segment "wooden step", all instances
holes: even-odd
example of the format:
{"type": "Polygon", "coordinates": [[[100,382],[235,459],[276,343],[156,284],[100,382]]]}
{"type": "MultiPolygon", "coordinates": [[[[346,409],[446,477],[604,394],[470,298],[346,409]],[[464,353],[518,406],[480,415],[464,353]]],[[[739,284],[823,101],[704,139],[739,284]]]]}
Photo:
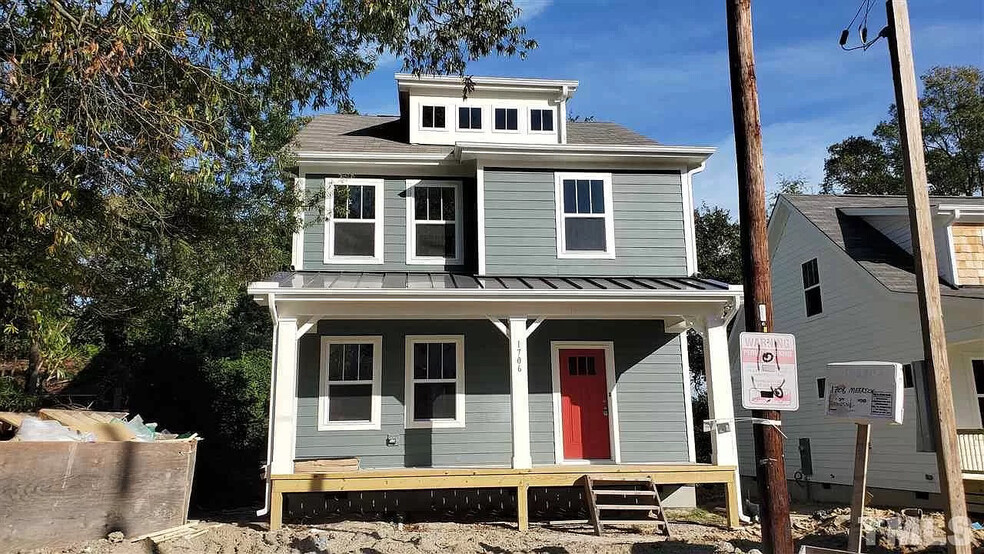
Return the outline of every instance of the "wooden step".
{"type": "Polygon", "coordinates": [[[654,525],[660,528],[664,528],[667,526],[662,521],[653,519],[627,520],[617,520],[603,519],[601,523],[608,525],[637,525],[641,524],[650,525],[654,525]]]}
{"type": "Polygon", "coordinates": [[[650,490],[617,490],[595,489],[594,492],[595,496],[609,495],[630,496],[641,496],[654,497],[655,493],[650,490]]]}
{"type": "Polygon", "coordinates": [[[661,508],[656,505],[649,504],[645,505],[635,504],[598,504],[596,509],[603,510],[634,510],[657,511],[661,508]]]}

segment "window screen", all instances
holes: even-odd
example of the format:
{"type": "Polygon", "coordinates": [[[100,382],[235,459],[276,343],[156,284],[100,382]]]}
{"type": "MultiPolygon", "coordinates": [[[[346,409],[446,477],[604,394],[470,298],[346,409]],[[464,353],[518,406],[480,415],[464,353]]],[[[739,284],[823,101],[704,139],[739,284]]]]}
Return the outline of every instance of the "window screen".
{"type": "Polygon", "coordinates": [[[332,343],[328,345],[327,375],[327,422],[370,422],[372,417],[372,397],[375,345],[370,343],[332,343]]]}
{"type": "Polygon", "coordinates": [[[532,109],[530,113],[530,128],[534,131],[553,131],[553,110],[532,109]]]}
{"type": "Polygon", "coordinates": [[[418,421],[448,419],[452,420],[457,417],[456,406],[457,382],[461,368],[457,367],[459,344],[454,342],[413,342],[412,347],[412,370],[413,420],[418,421]]]}
{"type": "Polygon", "coordinates": [[[565,250],[570,251],[603,252],[607,250],[606,226],[606,211],[604,189],[604,181],[599,179],[564,179],[562,183],[563,207],[563,220],[565,243],[565,250]]]}
{"type": "Polygon", "coordinates": [[[445,128],[445,106],[425,106],[422,107],[422,115],[421,126],[424,128],[445,128]]]}
{"type": "Polygon", "coordinates": [[[496,108],[494,112],[495,116],[495,130],[518,130],[518,109],[512,108],[496,108]]]}
{"type": "Polygon", "coordinates": [[[802,278],[803,282],[806,316],[809,317],[822,313],[822,303],[819,272],[818,267],[818,260],[815,258],[802,264],[802,278]]]}
{"type": "Polygon", "coordinates": [[[458,125],[459,129],[482,129],[482,111],[480,107],[459,107],[458,125]]]}
{"type": "Polygon", "coordinates": [[[415,185],[412,191],[413,200],[414,250],[415,257],[432,257],[452,259],[457,258],[458,204],[458,187],[453,185],[443,186],[433,186],[415,185]]]}
{"type": "Polygon", "coordinates": [[[333,198],[332,238],[333,242],[333,255],[338,256],[374,256],[376,252],[375,238],[376,234],[376,208],[375,203],[376,187],[372,185],[335,185],[332,192],[333,198]]]}

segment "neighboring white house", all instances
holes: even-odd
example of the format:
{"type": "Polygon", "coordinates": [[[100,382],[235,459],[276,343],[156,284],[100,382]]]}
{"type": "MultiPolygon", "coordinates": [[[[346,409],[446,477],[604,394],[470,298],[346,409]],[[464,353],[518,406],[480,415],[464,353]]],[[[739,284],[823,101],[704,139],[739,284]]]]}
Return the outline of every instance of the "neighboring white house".
{"type": "MultiPolygon", "coordinates": [[[[881,196],[781,195],[769,223],[775,331],[796,335],[798,354],[800,410],[783,414],[786,468],[791,497],[819,500],[847,500],[852,482],[855,439],[854,425],[824,418],[823,382],[827,363],[849,361],[890,361],[905,364],[905,423],[900,426],[874,426],[868,481],[874,503],[914,506],[935,504],[939,490],[939,478],[918,363],[914,372],[911,362],[923,360],[923,354],[905,197],[881,196]]],[[[942,300],[961,453],[969,500],[976,504],[984,469],[984,273],[984,197],[931,197],[941,285],[942,300]]],[[[738,424],[740,474],[754,492],[754,447],[750,425],[738,424]]],[[[736,343],[743,319],[740,315],[730,337],[736,343]]],[[[739,379],[736,356],[732,355],[733,383],[739,379]]],[[[748,416],[736,393],[737,416],[748,416]]]]}

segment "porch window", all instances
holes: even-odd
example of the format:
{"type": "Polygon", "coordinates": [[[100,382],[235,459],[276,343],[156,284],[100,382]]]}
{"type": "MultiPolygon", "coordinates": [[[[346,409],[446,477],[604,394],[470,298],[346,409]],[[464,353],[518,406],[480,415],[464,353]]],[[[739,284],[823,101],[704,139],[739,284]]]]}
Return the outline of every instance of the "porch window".
{"type": "Polygon", "coordinates": [[[381,218],[383,199],[383,181],[379,179],[328,179],[326,191],[326,248],[325,263],[366,263],[379,264],[383,263],[383,227],[381,218]]]}
{"type": "Polygon", "coordinates": [[[464,336],[408,336],[406,340],[406,428],[464,427],[464,336]]]}
{"type": "Polygon", "coordinates": [[[806,316],[809,317],[822,313],[822,303],[819,272],[818,267],[818,259],[814,258],[802,264],[802,276],[805,302],[806,316]]]}
{"type": "Polygon", "coordinates": [[[408,235],[407,248],[407,264],[462,264],[463,259],[461,182],[441,181],[408,181],[407,202],[408,235]]]}
{"type": "Polygon", "coordinates": [[[322,430],[380,429],[381,398],[380,394],[382,338],[378,336],[337,336],[322,337],[318,428],[322,430]]]}
{"type": "Polygon", "coordinates": [[[556,173],[557,234],[558,258],[615,258],[611,174],[587,173],[556,173]]]}

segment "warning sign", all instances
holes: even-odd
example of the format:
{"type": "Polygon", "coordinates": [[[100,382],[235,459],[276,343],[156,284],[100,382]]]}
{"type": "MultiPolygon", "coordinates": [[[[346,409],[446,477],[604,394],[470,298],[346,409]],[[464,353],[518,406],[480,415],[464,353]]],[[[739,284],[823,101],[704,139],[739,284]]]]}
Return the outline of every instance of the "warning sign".
{"type": "Polygon", "coordinates": [[[741,353],[740,364],[741,368],[742,406],[747,409],[795,411],[799,406],[795,340],[794,335],[788,334],[744,332],[740,334],[740,345],[741,353]]]}
{"type": "Polygon", "coordinates": [[[901,424],[903,419],[903,381],[901,364],[890,362],[848,362],[846,363],[832,363],[827,366],[826,386],[827,416],[846,419],[859,423],[884,422],[901,424]]]}

